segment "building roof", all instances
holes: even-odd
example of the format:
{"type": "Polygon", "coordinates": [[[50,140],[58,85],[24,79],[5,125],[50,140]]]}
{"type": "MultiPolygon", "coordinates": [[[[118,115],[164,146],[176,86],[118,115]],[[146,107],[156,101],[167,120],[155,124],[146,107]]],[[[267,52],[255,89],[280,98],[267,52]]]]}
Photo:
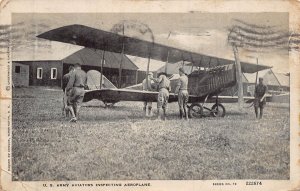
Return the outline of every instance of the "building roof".
{"type": "Polygon", "coordinates": [[[54,48],[47,48],[41,47],[35,46],[37,47],[31,47],[22,49],[22,51],[12,51],[12,60],[15,61],[59,61],[72,54],[83,48],[83,47],[66,44],[54,42],[50,42],[49,47],[56,47],[54,48]]]}
{"type": "Polygon", "coordinates": [[[289,87],[290,85],[290,78],[289,74],[281,73],[274,73],[274,74],[282,87],[283,86],[289,87]]]}
{"type": "MultiPolygon", "coordinates": [[[[103,51],[101,50],[86,48],[84,48],[67,57],[62,60],[63,63],[67,63],[72,64],[77,63],[79,62],[83,64],[83,65],[96,66],[100,67],[103,53],[103,51]]],[[[122,69],[131,70],[138,70],[138,67],[125,55],[119,53],[107,52],[107,50],[104,54],[104,58],[105,62],[103,66],[106,67],[111,68],[115,68],[119,69],[120,67],[121,59],[122,61],[122,69]],[[123,59],[122,58],[123,55],[123,59]]]]}
{"type": "MultiPolygon", "coordinates": [[[[243,73],[245,78],[246,78],[248,83],[255,83],[256,77],[256,73],[243,73]]],[[[267,72],[268,74],[269,70],[263,70],[258,72],[257,80],[257,82],[259,77],[264,77],[267,72]]]]}
{"type": "MultiPolygon", "coordinates": [[[[290,85],[289,80],[290,82],[290,78],[288,74],[280,73],[275,73],[270,69],[271,70],[266,70],[258,72],[258,78],[261,77],[264,79],[264,83],[268,85],[277,86],[284,86],[289,87],[290,85]]],[[[254,74],[244,74],[249,83],[255,83],[256,75],[256,73],[252,73],[254,74]]]]}

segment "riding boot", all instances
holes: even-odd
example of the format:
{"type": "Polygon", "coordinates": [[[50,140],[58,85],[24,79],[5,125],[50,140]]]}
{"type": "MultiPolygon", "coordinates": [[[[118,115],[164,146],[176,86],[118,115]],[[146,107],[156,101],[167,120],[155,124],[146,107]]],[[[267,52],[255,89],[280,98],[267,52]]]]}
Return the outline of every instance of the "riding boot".
{"type": "Polygon", "coordinates": [[[152,112],[152,107],[147,108],[149,109],[149,117],[152,117],[153,113],[152,112]]]}
{"type": "Polygon", "coordinates": [[[188,120],[188,118],[189,120],[188,115],[185,107],[184,109],[185,119],[188,120]]]}
{"type": "Polygon", "coordinates": [[[150,108],[146,107],[146,111],[145,112],[147,118],[149,115],[149,109],[150,108]]]}
{"type": "Polygon", "coordinates": [[[183,113],[181,109],[180,109],[179,113],[180,111],[180,119],[183,119],[183,113]]]}
{"type": "Polygon", "coordinates": [[[260,119],[262,119],[263,113],[263,109],[261,107],[260,112],[260,119]]]}
{"type": "Polygon", "coordinates": [[[167,109],[163,108],[163,120],[166,120],[166,110],[167,109]]]}
{"type": "Polygon", "coordinates": [[[255,111],[256,118],[258,118],[258,108],[256,107],[254,107],[255,111]]]}
{"type": "Polygon", "coordinates": [[[157,109],[157,119],[160,120],[161,120],[160,111],[160,109],[157,109]]]}
{"type": "Polygon", "coordinates": [[[147,115],[146,111],[146,107],[143,107],[144,116],[145,115],[147,115]]]}
{"type": "Polygon", "coordinates": [[[79,115],[80,105],[74,104],[75,108],[74,111],[77,119],[79,119],[79,115]]]}

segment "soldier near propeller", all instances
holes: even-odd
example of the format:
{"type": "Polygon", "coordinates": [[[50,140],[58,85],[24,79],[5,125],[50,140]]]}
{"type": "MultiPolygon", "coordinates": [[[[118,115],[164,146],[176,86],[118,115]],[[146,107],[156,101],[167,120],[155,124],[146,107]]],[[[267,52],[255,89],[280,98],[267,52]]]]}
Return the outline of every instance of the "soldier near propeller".
{"type": "Polygon", "coordinates": [[[159,90],[157,101],[157,115],[158,119],[161,119],[161,117],[164,121],[166,118],[166,113],[169,97],[169,91],[171,90],[170,85],[170,80],[166,77],[166,73],[163,72],[158,74],[159,77],[157,79],[155,78],[151,78],[152,80],[158,84],[158,92],[159,90]],[[163,112],[162,117],[161,116],[161,108],[163,112]]]}
{"type": "Polygon", "coordinates": [[[179,73],[180,77],[178,80],[177,86],[176,87],[175,94],[178,94],[178,101],[180,116],[180,117],[182,120],[184,116],[188,121],[187,105],[189,96],[188,89],[188,78],[185,72],[184,68],[179,68],[179,73]]]}

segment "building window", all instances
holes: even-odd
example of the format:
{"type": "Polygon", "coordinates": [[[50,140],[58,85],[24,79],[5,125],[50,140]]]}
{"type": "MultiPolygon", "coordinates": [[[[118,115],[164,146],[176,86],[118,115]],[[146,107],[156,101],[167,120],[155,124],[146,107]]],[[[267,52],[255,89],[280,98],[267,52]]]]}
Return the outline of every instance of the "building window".
{"type": "Polygon", "coordinates": [[[51,79],[57,79],[57,68],[51,68],[51,79]]]}
{"type": "Polygon", "coordinates": [[[42,79],[43,73],[43,69],[41,68],[37,68],[37,79],[42,79]]]}
{"type": "Polygon", "coordinates": [[[20,73],[21,67],[22,66],[15,66],[15,73],[20,73]]]}

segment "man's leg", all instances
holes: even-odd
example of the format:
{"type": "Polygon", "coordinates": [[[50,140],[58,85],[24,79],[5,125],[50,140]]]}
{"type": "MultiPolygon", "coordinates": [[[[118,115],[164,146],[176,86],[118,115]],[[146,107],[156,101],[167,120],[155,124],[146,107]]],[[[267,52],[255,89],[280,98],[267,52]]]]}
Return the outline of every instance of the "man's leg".
{"type": "Polygon", "coordinates": [[[152,113],[152,102],[148,102],[147,105],[149,113],[148,114],[150,118],[153,114],[152,113]]]}
{"type": "Polygon", "coordinates": [[[81,93],[81,95],[79,95],[76,101],[76,105],[75,103],[76,107],[76,114],[77,120],[79,118],[80,110],[82,102],[83,102],[84,94],[81,93]]]}
{"type": "Polygon", "coordinates": [[[181,119],[183,119],[183,110],[182,112],[181,108],[179,108],[180,118],[181,119]]]}
{"type": "Polygon", "coordinates": [[[148,116],[147,115],[147,108],[146,110],[147,106],[147,102],[143,102],[144,106],[143,109],[144,115],[148,116]]]}
{"type": "Polygon", "coordinates": [[[166,120],[166,107],[163,107],[163,118],[161,119],[166,120]]]}
{"type": "Polygon", "coordinates": [[[262,106],[260,106],[260,119],[262,119],[263,113],[263,111],[264,107],[262,106]]]}
{"type": "Polygon", "coordinates": [[[66,104],[65,99],[65,93],[63,96],[63,101],[62,114],[64,116],[66,116],[66,106],[65,102],[66,104]]]}
{"type": "Polygon", "coordinates": [[[181,103],[179,96],[178,99],[178,103],[179,107],[180,119],[183,119],[183,110],[184,112],[183,108],[182,101],[181,103]]]}
{"type": "Polygon", "coordinates": [[[256,118],[258,118],[258,107],[256,106],[254,106],[256,118]]]}
{"type": "Polygon", "coordinates": [[[169,95],[168,92],[164,94],[163,107],[163,120],[167,120],[166,119],[167,112],[166,112],[168,104],[169,95]]]}
{"type": "Polygon", "coordinates": [[[183,108],[184,106],[185,117],[187,121],[189,118],[187,110],[188,111],[187,109],[188,97],[189,96],[188,93],[185,95],[184,101],[183,108]]]}
{"type": "Polygon", "coordinates": [[[188,121],[188,115],[186,107],[186,104],[184,104],[183,108],[186,121],[187,119],[188,121]]]}
{"type": "Polygon", "coordinates": [[[76,116],[75,115],[74,109],[73,109],[72,105],[70,105],[66,107],[66,111],[70,112],[72,116],[71,120],[69,121],[72,122],[76,122],[77,120],[76,116]]]}
{"type": "Polygon", "coordinates": [[[181,100],[180,101],[178,96],[178,101],[179,111],[179,115],[180,119],[183,119],[183,115],[184,109],[183,108],[183,104],[181,100]]]}
{"type": "Polygon", "coordinates": [[[259,101],[256,97],[254,100],[254,107],[256,118],[258,118],[258,113],[259,101]]]}
{"type": "Polygon", "coordinates": [[[183,119],[183,101],[181,92],[179,92],[178,95],[178,102],[180,117],[180,119],[183,119]]]}
{"type": "Polygon", "coordinates": [[[74,105],[75,107],[75,109],[77,120],[79,117],[81,105],[83,101],[84,95],[85,93],[84,88],[78,88],[76,92],[76,100],[74,105]]]}
{"type": "Polygon", "coordinates": [[[157,108],[157,119],[160,120],[161,120],[160,112],[160,108],[157,108]]]}
{"type": "Polygon", "coordinates": [[[71,100],[72,98],[68,96],[67,99],[67,103],[66,112],[70,112],[72,116],[71,120],[69,121],[72,122],[76,122],[77,120],[76,115],[74,111],[73,104],[75,103],[71,102],[74,100],[71,100]]]}
{"type": "Polygon", "coordinates": [[[67,105],[67,110],[69,110],[72,116],[72,120],[71,118],[70,122],[75,122],[77,121],[76,114],[74,108],[74,97],[75,99],[74,95],[68,95],[67,98],[67,103],[68,107],[67,105]]]}
{"type": "Polygon", "coordinates": [[[62,115],[66,117],[69,117],[69,113],[70,113],[69,109],[67,109],[68,105],[68,96],[66,92],[64,92],[63,98],[63,102],[62,115]]]}
{"type": "Polygon", "coordinates": [[[162,108],[163,102],[163,97],[162,92],[160,92],[158,93],[157,106],[157,119],[159,119],[160,120],[161,118],[160,113],[161,115],[160,110],[162,108]]]}

